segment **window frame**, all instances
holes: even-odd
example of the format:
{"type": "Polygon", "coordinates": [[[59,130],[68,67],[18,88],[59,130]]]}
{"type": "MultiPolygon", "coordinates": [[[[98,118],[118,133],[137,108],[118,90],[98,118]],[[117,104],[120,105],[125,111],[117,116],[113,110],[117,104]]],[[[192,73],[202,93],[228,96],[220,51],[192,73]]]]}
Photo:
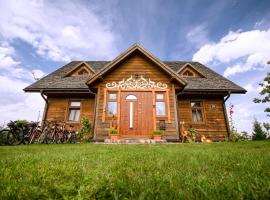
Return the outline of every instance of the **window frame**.
{"type": "Polygon", "coordinates": [[[81,115],[81,107],[82,101],[77,99],[71,99],[73,100],[69,100],[68,107],[68,111],[67,122],[70,123],[80,123],[81,115]],[[70,120],[71,109],[72,110],[80,111],[79,112],[79,116],[78,121],[76,121],[74,120],[76,115],[74,115],[73,120],[70,120]],[[80,106],[71,106],[72,101],[73,102],[79,102],[80,104],[80,106]]]}
{"type": "Polygon", "coordinates": [[[107,91],[106,106],[106,116],[112,117],[113,116],[117,116],[118,112],[118,94],[119,96],[118,92],[112,91],[107,91]],[[115,102],[116,104],[116,113],[114,114],[110,114],[109,111],[108,106],[110,102],[115,102]],[[116,96],[116,98],[114,99],[110,99],[110,94],[115,94],[116,96]]]}
{"type": "Polygon", "coordinates": [[[156,117],[160,118],[165,117],[169,116],[168,115],[168,107],[167,109],[168,104],[167,106],[166,92],[155,92],[155,113],[156,117]],[[165,114],[163,115],[158,115],[157,110],[157,102],[164,102],[165,108],[165,114]],[[159,99],[158,100],[157,95],[161,94],[163,95],[163,99],[159,99]]]}
{"type": "Polygon", "coordinates": [[[205,117],[204,112],[205,114],[204,108],[204,104],[203,100],[199,99],[192,99],[194,100],[190,100],[191,117],[191,119],[194,125],[195,124],[205,124],[205,117]],[[198,110],[201,110],[201,113],[202,121],[198,121],[198,110]],[[192,103],[195,102],[200,102],[200,106],[192,107],[192,103]],[[193,114],[193,110],[197,111],[196,112],[196,121],[194,121],[193,114]]]}

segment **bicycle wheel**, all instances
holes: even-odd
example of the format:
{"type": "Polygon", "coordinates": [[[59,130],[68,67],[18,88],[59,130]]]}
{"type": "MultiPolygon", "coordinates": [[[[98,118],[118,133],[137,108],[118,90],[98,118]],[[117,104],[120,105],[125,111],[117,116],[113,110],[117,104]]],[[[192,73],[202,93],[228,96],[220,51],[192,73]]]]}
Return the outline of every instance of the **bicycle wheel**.
{"type": "Polygon", "coordinates": [[[29,144],[31,144],[37,142],[38,142],[38,140],[40,137],[42,133],[43,132],[39,129],[35,129],[30,136],[29,144]]]}

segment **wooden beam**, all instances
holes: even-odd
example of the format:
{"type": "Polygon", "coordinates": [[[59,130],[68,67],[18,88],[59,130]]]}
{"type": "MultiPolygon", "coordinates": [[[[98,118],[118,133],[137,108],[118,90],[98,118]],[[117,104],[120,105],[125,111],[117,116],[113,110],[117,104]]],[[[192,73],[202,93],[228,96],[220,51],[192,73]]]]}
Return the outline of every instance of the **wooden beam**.
{"type": "Polygon", "coordinates": [[[167,109],[168,123],[171,123],[171,112],[170,107],[169,94],[169,90],[167,90],[166,93],[166,97],[167,109]]]}
{"type": "Polygon", "coordinates": [[[95,117],[94,115],[95,119],[94,132],[94,140],[96,140],[97,131],[98,119],[99,112],[98,111],[100,99],[101,89],[99,85],[96,97],[97,98],[95,108],[95,117]]]}
{"type": "Polygon", "coordinates": [[[177,98],[175,94],[176,93],[174,84],[172,84],[172,89],[173,97],[174,101],[173,99],[174,106],[174,110],[175,114],[174,112],[175,120],[176,130],[177,134],[177,138],[179,141],[180,137],[179,126],[178,111],[178,108],[177,110],[178,106],[178,102],[177,98]]]}
{"type": "Polygon", "coordinates": [[[104,89],[103,104],[102,118],[102,122],[105,122],[106,112],[107,97],[107,90],[105,87],[104,89]]]}
{"type": "Polygon", "coordinates": [[[153,106],[153,130],[156,130],[156,110],[155,97],[155,93],[156,92],[152,91],[153,106]]]}
{"type": "Polygon", "coordinates": [[[121,90],[118,90],[117,101],[117,126],[119,131],[120,127],[120,116],[121,118],[120,114],[121,110],[120,111],[121,107],[121,102],[120,104],[121,98],[121,90]]]}

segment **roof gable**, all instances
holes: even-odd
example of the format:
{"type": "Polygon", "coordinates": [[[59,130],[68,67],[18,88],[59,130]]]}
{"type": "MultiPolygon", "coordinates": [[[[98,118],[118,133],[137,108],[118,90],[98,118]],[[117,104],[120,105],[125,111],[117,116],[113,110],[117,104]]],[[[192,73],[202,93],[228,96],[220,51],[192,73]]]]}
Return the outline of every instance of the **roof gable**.
{"type": "Polygon", "coordinates": [[[78,77],[83,77],[88,76],[95,73],[95,70],[85,62],[81,62],[71,70],[70,71],[66,73],[65,77],[75,76],[78,77]]]}
{"type": "Polygon", "coordinates": [[[86,81],[86,84],[90,85],[90,84],[94,83],[97,79],[101,77],[108,72],[114,68],[118,64],[130,55],[136,51],[138,51],[144,55],[145,56],[162,69],[174,79],[180,83],[182,85],[186,85],[186,82],[182,78],[178,76],[176,72],[174,71],[169,67],[157,58],[155,57],[142,47],[138,44],[135,44],[121,54],[109,63],[102,69],[97,73],[95,74],[86,81]]]}
{"type": "Polygon", "coordinates": [[[182,76],[195,77],[205,78],[205,76],[195,68],[192,64],[188,63],[185,64],[185,65],[180,68],[179,69],[177,72],[178,74],[182,76]],[[186,74],[191,74],[190,76],[186,74]]]}

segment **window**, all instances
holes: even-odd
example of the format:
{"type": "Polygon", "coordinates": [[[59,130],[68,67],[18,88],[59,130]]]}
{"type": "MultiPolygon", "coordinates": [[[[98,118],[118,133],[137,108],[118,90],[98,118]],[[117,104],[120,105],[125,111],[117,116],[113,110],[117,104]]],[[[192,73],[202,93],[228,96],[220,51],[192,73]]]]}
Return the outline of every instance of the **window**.
{"type": "Polygon", "coordinates": [[[126,98],[126,100],[137,100],[137,97],[134,95],[128,95],[126,98]]]}
{"type": "Polygon", "coordinates": [[[69,105],[69,116],[68,121],[71,122],[79,122],[80,114],[80,108],[81,102],[79,101],[71,101],[69,105]]]}
{"type": "Polygon", "coordinates": [[[157,93],[156,96],[156,115],[159,116],[166,116],[166,109],[165,94],[163,93],[157,93]]]}
{"type": "Polygon", "coordinates": [[[108,94],[107,107],[107,114],[110,115],[116,115],[117,113],[117,93],[110,93],[108,94]]]}
{"type": "Polygon", "coordinates": [[[83,69],[79,71],[78,74],[79,75],[83,76],[84,75],[88,75],[89,74],[87,70],[85,69],[83,69]]]}
{"type": "Polygon", "coordinates": [[[181,75],[186,76],[194,76],[194,74],[188,70],[187,70],[181,75]]]}
{"type": "Polygon", "coordinates": [[[198,123],[204,122],[203,121],[203,111],[202,102],[200,101],[191,101],[192,116],[193,122],[198,123]]]}

